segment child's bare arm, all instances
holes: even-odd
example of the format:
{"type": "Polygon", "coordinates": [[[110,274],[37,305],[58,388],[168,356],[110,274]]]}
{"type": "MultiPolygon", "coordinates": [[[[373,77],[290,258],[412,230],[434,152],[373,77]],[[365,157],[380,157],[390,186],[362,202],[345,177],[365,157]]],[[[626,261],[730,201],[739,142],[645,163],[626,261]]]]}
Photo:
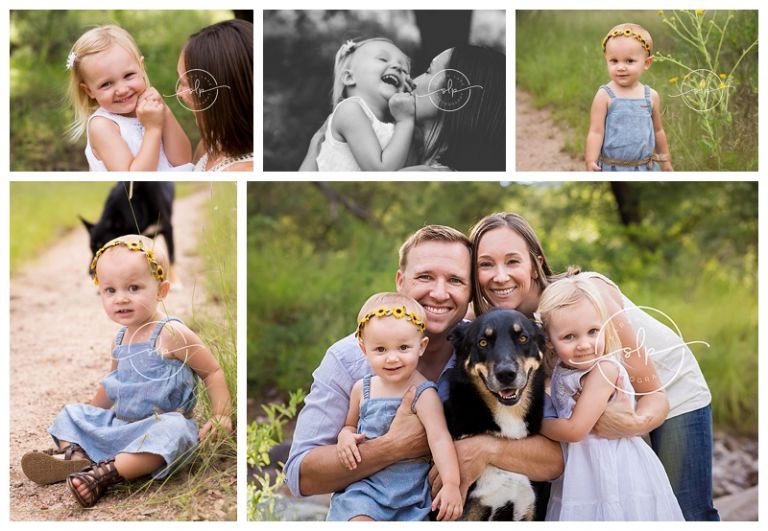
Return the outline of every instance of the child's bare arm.
{"type": "Polygon", "coordinates": [[[91,118],[88,124],[88,136],[91,147],[96,157],[103,162],[108,171],[129,171],[131,164],[134,159],[133,155],[125,141],[121,138],[119,126],[111,120],[100,116],[91,118]]]}
{"type": "Polygon", "coordinates": [[[338,457],[341,464],[349,470],[355,470],[362,459],[360,452],[357,445],[364,440],[366,434],[356,434],[359,417],[359,412],[362,387],[362,381],[359,381],[354,384],[350,394],[350,403],[345,425],[341,430],[338,437],[336,448],[338,457]]]}
{"type": "Polygon", "coordinates": [[[130,166],[129,171],[156,171],[159,160],[165,118],[164,109],[164,103],[153,100],[146,99],[138,102],[136,109],[136,113],[137,117],[145,129],[141,145],[137,154],[130,166]]]}
{"type": "Polygon", "coordinates": [[[652,89],[652,101],[653,107],[652,116],[655,138],[655,150],[657,154],[666,159],[661,161],[661,167],[663,171],[673,171],[671,160],[670,152],[665,132],[663,128],[660,112],[660,97],[656,91],[652,89]]]}
{"type": "Polygon", "coordinates": [[[154,87],[149,87],[142,94],[141,99],[152,99],[162,104],[164,109],[164,115],[162,141],[164,151],[169,162],[174,166],[179,166],[191,162],[192,158],[192,150],[191,143],[175,117],[169,106],[163,101],[162,97],[154,87]]]}
{"type": "Polygon", "coordinates": [[[604,134],[605,120],[610,102],[610,98],[604,90],[599,88],[593,100],[590,115],[590,128],[586,142],[585,155],[585,162],[587,171],[601,171],[597,163],[601,151],[604,138],[604,134]]]}
{"type": "MultiPolygon", "coordinates": [[[[332,126],[340,135],[349,146],[355,159],[362,170],[367,171],[394,171],[404,167],[407,158],[414,129],[414,120],[412,114],[410,119],[400,114],[401,120],[396,122],[393,136],[388,145],[382,149],[372,128],[371,123],[361,107],[353,100],[339,106],[335,113],[332,126]]],[[[409,95],[402,96],[412,99],[409,95]]],[[[400,95],[394,95],[393,99],[400,95]]],[[[405,105],[401,103],[398,107],[405,105]]]]}
{"type": "Polygon", "coordinates": [[[425,429],[433,460],[442,480],[442,487],[434,499],[432,509],[439,509],[437,520],[455,520],[461,516],[463,509],[463,503],[460,488],[460,473],[457,454],[452,438],[448,430],[441,401],[435,389],[426,389],[420,396],[416,405],[416,412],[425,429]]]}
{"type": "Polygon", "coordinates": [[[571,417],[567,419],[543,419],[541,433],[552,440],[563,442],[578,442],[584,439],[592,429],[604,410],[612,393],[616,390],[615,383],[619,374],[619,370],[615,363],[608,361],[602,361],[585,376],[581,392],[572,413],[571,417]]]}
{"type": "Polygon", "coordinates": [[[232,404],[224,372],[215,357],[196,334],[183,324],[176,322],[170,322],[164,328],[160,336],[158,344],[162,355],[184,361],[204,382],[211,404],[212,417],[199,431],[199,438],[202,439],[212,431],[220,429],[227,433],[232,432],[231,410],[232,404]]]}

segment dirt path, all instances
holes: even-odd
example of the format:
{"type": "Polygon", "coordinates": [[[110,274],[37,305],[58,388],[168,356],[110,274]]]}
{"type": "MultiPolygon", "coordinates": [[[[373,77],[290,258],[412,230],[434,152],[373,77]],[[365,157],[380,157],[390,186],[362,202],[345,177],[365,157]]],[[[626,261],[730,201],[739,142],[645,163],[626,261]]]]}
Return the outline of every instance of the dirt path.
{"type": "Polygon", "coordinates": [[[561,125],[554,123],[547,109],[535,109],[531,103],[531,95],[517,88],[516,93],[516,171],[584,171],[584,166],[583,162],[572,157],[564,151],[565,142],[561,125]]]}
{"type": "MultiPolygon", "coordinates": [[[[86,231],[79,227],[49,248],[12,280],[10,307],[11,326],[10,515],[12,520],[107,520],[184,519],[188,517],[170,504],[148,504],[148,498],[157,492],[157,486],[135,493],[126,501],[127,490],[110,493],[97,504],[95,510],[82,510],[75,502],[64,483],[41,487],[31,482],[21,472],[20,459],[28,450],[49,448],[53,445],[46,430],[62,406],[67,403],[90,401],[98,383],[110,369],[110,342],[118,327],[106,317],[86,270],[91,256],[86,231]]],[[[201,191],[175,201],[173,218],[177,253],[177,271],[184,289],[171,292],[166,300],[167,311],[182,318],[190,317],[193,304],[198,307],[209,304],[201,273],[203,266],[197,252],[197,239],[200,233],[199,218],[210,192],[201,191]]],[[[235,513],[235,480],[233,476],[231,496],[211,495],[206,488],[191,505],[197,507],[201,518],[223,519],[235,513]]],[[[180,479],[172,479],[162,489],[163,498],[177,494],[180,479]]],[[[198,494],[185,493],[190,498],[198,494]]]]}

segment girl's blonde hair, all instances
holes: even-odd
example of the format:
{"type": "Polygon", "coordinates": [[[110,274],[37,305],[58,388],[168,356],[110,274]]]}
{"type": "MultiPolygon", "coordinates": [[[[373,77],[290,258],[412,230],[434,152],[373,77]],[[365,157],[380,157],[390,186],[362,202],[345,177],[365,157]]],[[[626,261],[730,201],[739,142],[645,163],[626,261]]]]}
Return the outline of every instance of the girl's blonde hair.
{"type": "Polygon", "coordinates": [[[339,49],[335,55],[333,76],[332,101],[332,109],[347,97],[346,90],[346,86],[343,82],[342,75],[344,71],[348,70],[354,54],[358,49],[368,43],[376,41],[382,41],[387,42],[396,46],[392,40],[381,37],[375,37],[358,41],[350,40],[346,41],[339,49]]]}
{"type": "MultiPolygon", "coordinates": [[[[573,275],[558,280],[548,285],[543,292],[540,301],[538,312],[544,329],[547,333],[550,325],[553,312],[576,304],[587,299],[596,309],[603,325],[600,333],[603,335],[605,347],[603,356],[615,356],[622,348],[622,344],[614,327],[600,293],[589,280],[578,275],[573,275]]],[[[545,362],[550,372],[558,362],[558,355],[552,348],[548,348],[545,354],[545,362]]]]}
{"type": "MultiPolygon", "coordinates": [[[[98,108],[98,104],[88,96],[80,86],[83,80],[80,68],[82,59],[89,55],[100,53],[115,45],[120,46],[127,51],[141,64],[142,55],[132,36],[124,29],[115,25],[104,25],[93,28],[81,35],[71,49],[68,62],[70,73],[67,96],[74,112],[74,119],[67,132],[67,138],[73,143],[77,141],[86,130],[88,118],[98,108]]],[[[146,86],[150,85],[146,71],[142,68],[146,86]]]]}

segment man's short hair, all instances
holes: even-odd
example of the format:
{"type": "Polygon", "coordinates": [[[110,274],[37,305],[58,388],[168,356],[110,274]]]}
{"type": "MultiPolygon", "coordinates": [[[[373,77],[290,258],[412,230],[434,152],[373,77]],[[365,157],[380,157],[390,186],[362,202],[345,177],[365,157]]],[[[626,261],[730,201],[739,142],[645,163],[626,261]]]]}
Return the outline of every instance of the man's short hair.
{"type": "Polygon", "coordinates": [[[427,225],[418,230],[407,239],[400,248],[399,253],[399,269],[402,273],[406,269],[408,255],[412,248],[424,242],[432,242],[459,243],[464,244],[471,256],[471,243],[467,236],[461,232],[449,226],[431,224],[433,225],[427,225]]]}

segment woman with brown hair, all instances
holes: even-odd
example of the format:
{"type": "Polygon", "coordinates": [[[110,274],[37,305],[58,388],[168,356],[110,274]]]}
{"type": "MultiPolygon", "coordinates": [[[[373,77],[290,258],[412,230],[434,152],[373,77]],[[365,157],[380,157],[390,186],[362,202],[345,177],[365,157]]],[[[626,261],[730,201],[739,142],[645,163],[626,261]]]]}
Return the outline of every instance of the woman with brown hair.
{"type": "Polygon", "coordinates": [[[178,95],[187,107],[194,112],[201,139],[195,154],[197,161],[194,171],[253,171],[253,26],[250,22],[234,19],[207,26],[191,36],[180,55],[177,67],[179,78],[178,95]]]}

